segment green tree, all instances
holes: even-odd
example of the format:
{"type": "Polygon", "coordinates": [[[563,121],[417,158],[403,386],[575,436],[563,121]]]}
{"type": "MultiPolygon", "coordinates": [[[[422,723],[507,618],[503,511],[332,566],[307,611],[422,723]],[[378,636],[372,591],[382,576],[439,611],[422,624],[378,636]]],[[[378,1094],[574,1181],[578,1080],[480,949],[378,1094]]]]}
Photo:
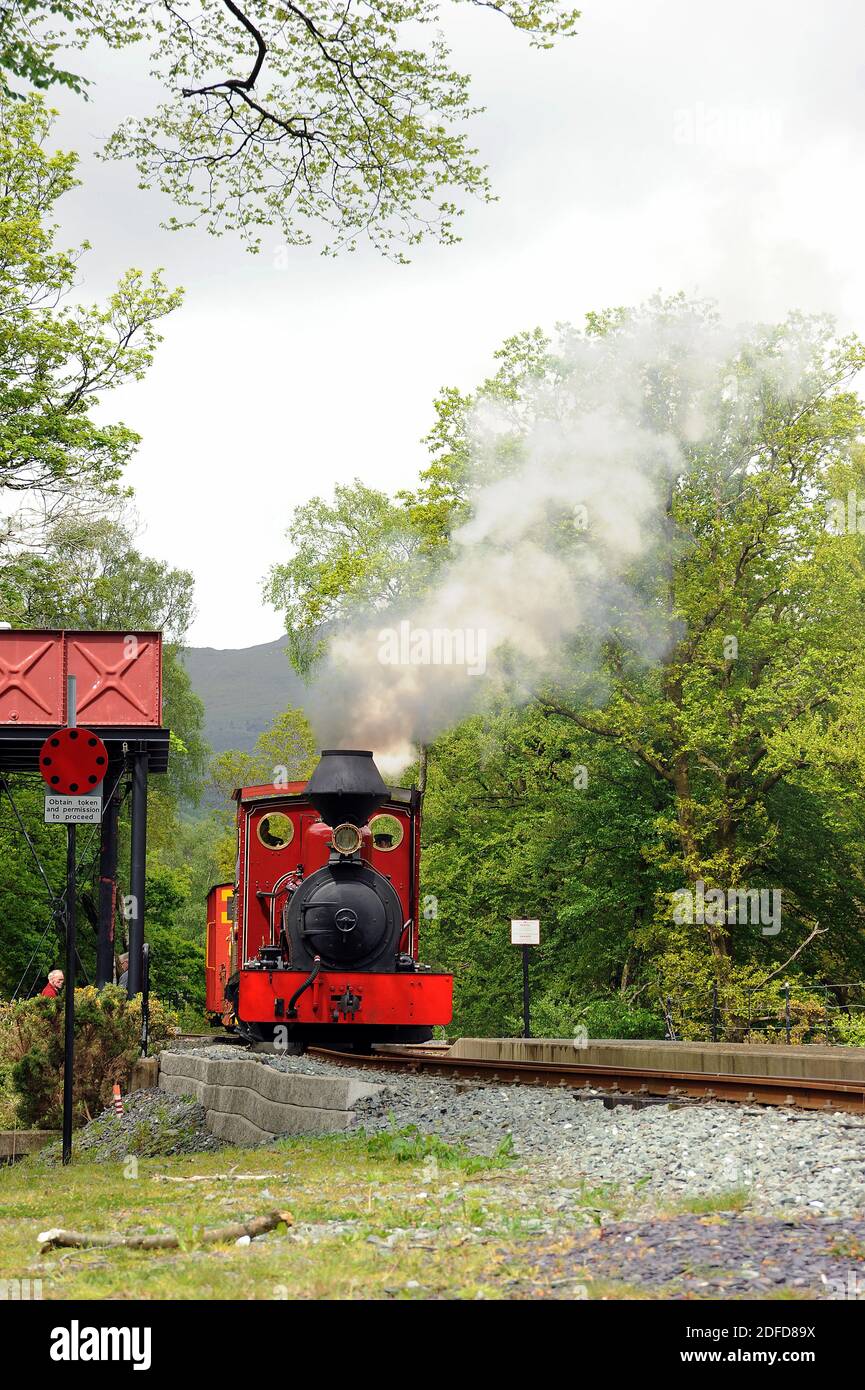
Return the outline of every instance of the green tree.
{"type": "Polygon", "coordinates": [[[351,485],[336,485],[332,504],[316,496],[294,512],[286,537],[292,553],[290,560],[274,566],[265,580],[264,598],[283,615],[292,663],[301,675],[308,674],[325,649],[328,633],[348,623],[359,621],[416,589],[420,582],[420,567],[417,559],[418,541],[403,507],[356,479],[351,485]]]}
{"type": "Polygon", "coordinates": [[[224,805],[233,809],[231,798],[235,789],[245,786],[308,780],[316,762],[316,746],[310,725],[301,710],[289,708],[276,717],[271,726],[258,737],[252,753],[229,749],[213,757],[210,764],[210,782],[224,801],[224,805]]]}
{"type": "Polygon", "coordinates": [[[202,929],[196,940],[180,930],[178,919],[188,900],[190,884],[186,869],[170,870],[151,863],[148,867],[147,886],[147,939],[150,945],[150,988],[162,1003],[176,1009],[191,1009],[203,1014],[205,998],[204,897],[199,904],[202,929]]]}
{"type": "MultiPolygon", "coordinates": [[[[662,427],[676,434],[687,464],[670,489],[664,563],[654,576],[654,604],[675,620],[676,636],[661,662],[647,673],[624,624],[607,644],[603,666],[610,694],[601,707],[589,693],[547,694],[541,705],[573,721],[577,728],[627,748],[673,793],[669,808],[656,823],[655,856],[685,884],[727,888],[767,886],[784,859],[776,852],[781,833],[782,792],[815,792],[831,819],[861,787],[863,770],[863,547],[858,533],[834,534],[827,523],[833,499],[861,481],[862,405],[848,388],[864,360],[857,340],[836,341],[827,322],[794,316],[785,324],[756,332],[732,365],[723,385],[730,398],[710,439],[692,445],[683,423],[691,405],[674,371],[649,403],[662,427]],[[798,363],[793,381],[785,364],[798,363]]],[[[695,924],[690,943],[699,953],[701,940],[720,964],[736,955],[761,958],[768,943],[739,939],[727,920],[695,924]]],[[[781,940],[792,949],[796,924],[810,930],[816,919],[789,882],[777,885],[784,894],[790,927],[781,940]]],[[[673,929],[668,902],[660,902],[658,923],[680,961],[684,937],[673,929]]],[[[617,335],[635,332],[635,319],[622,319],[611,332],[617,335]]]]}
{"type": "MultiPolygon", "coordinates": [[[[59,46],[83,47],[95,36],[114,48],[141,41],[149,48],[152,73],[168,94],[153,116],[126,119],[108,143],[107,156],[133,158],[143,184],[157,186],[178,205],[170,227],[202,222],[213,235],[235,230],[256,250],[263,227],[279,226],[288,245],[309,243],[312,225],[327,228],[327,251],[353,247],[365,235],[382,251],[403,258],[402,246],[414,246],[430,233],[445,243],[455,240],[460,197],[491,197],[488,180],[465,127],[480,110],[472,102],[469,77],[456,69],[438,21],[442,6],[434,0],[383,0],[351,6],[316,0],[301,5],[260,0],[140,4],[132,0],[11,0],[0,14],[0,65],[8,75],[43,87],[58,81],[81,92],[85,81],[53,63],[59,46]]],[[[540,49],[574,33],[579,13],[557,0],[461,0],[496,12],[540,49]]]]}
{"type": "Polygon", "coordinates": [[[156,325],[180,303],[180,292],[167,290],[158,271],[147,280],[139,270],[128,270],[104,307],[63,303],[75,286],[80,253],[55,249],[54,205],[74,185],[75,155],[46,150],[52,127],[51,115],[38,96],[19,102],[0,92],[0,430],[0,493],[70,494],[83,487],[102,489],[116,484],[139,438],[126,425],[97,422],[92,412],[103,395],[124,382],[142,378],[160,340],[156,325]]]}
{"type": "Polygon", "coordinates": [[[525,384],[554,378],[550,339],[539,329],[513,335],[493,354],[498,369],[474,391],[466,393],[454,387],[444,388],[434,400],[434,424],[424,440],[430,454],[430,463],[421,472],[418,488],[399,491],[396,496],[406,510],[412,531],[418,536],[420,550],[440,564],[447,556],[452,531],[471,516],[472,499],[477,490],[514,466],[520,458],[520,439],[533,414],[525,399],[525,384]],[[479,439],[471,433],[470,423],[476,412],[494,406],[499,419],[500,431],[493,449],[479,447],[479,439]]]}
{"type": "MultiPolygon", "coordinates": [[[[713,978],[730,990],[761,984],[788,966],[818,968],[828,949],[815,933],[838,929],[839,898],[847,943],[861,931],[862,901],[857,869],[861,826],[846,808],[861,797],[863,765],[863,546],[857,530],[836,533],[827,523],[834,500],[862,486],[862,405],[849,388],[864,360],[856,339],[837,340],[828,321],[794,315],[784,324],[755,330],[712,385],[715,427],[696,444],[687,424],[695,403],[686,375],[674,361],[646,373],[634,406],[659,434],[674,436],[684,464],[666,493],[667,524],[656,552],[630,579],[675,633],[658,663],[647,669],[625,617],[604,645],[601,666],[606,694],[598,700],[596,675],[540,694],[540,707],[593,739],[605,739],[635,756],[669,797],[644,851],[661,872],[655,908],[634,940],[653,953],[660,976],[705,998],[713,978]],[[784,927],[778,938],[736,918],[677,921],[669,890],[696,890],[699,882],[711,890],[778,889],[783,903],[784,927]],[[790,851],[795,842],[805,849],[799,817],[823,820],[818,838],[830,853],[834,882],[817,873],[813,849],[802,860],[790,851]]],[[[569,357],[566,329],[540,366],[536,362],[515,386],[533,402],[559,398],[553,390],[569,357]]],[[[636,349],[619,355],[635,364],[646,315],[618,313],[589,323],[611,346],[631,337],[636,349]]],[[[682,301],[649,307],[656,321],[694,311],[682,301]]],[[[843,949],[829,952],[837,966],[854,958],[843,949]]],[[[568,392],[580,393],[581,381],[568,378],[568,392]]]]}
{"type": "Polygon", "coordinates": [[[57,627],[127,631],[132,632],[149,628],[163,632],[168,643],[180,644],[193,617],[193,574],[145,556],[137,548],[130,523],[109,515],[80,517],[73,506],[40,530],[38,553],[23,551],[9,558],[0,572],[0,617],[16,626],[57,627]]]}
{"type": "Polygon", "coordinates": [[[579,735],[570,724],[531,705],[520,710],[505,706],[485,716],[474,716],[437,740],[430,765],[423,819],[421,957],[453,968],[456,976],[455,1032],[466,1034],[507,1034],[520,1030],[521,959],[509,942],[511,917],[540,917],[543,945],[532,953],[532,995],[537,1015],[554,1034],[570,1036],[580,1021],[582,1004],[596,996],[617,998],[626,1017],[644,960],[634,940],[652,909],[659,874],[642,855],[644,832],[664,802],[647,771],[623,751],[579,735]]]}

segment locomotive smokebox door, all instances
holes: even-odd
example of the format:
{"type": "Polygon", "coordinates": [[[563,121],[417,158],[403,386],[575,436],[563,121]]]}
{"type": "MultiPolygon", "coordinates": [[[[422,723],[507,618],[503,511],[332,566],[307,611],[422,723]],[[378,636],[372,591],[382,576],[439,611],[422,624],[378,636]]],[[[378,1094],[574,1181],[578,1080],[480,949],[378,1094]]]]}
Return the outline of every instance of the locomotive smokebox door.
{"type": "Polygon", "coordinates": [[[400,899],[389,881],[366,864],[352,862],[327,866],[313,873],[292,896],[288,913],[292,965],[302,969],[318,955],[326,967],[370,969],[377,965],[392,969],[402,928],[402,916],[400,899]]]}
{"type": "Polygon", "coordinates": [[[373,760],[372,752],[353,750],[323,750],[320,761],[307,785],[306,794],[326,825],[333,827],[345,822],[360,826],[366,825],[374,811],[388,800],[388,790],[373,760]]]}

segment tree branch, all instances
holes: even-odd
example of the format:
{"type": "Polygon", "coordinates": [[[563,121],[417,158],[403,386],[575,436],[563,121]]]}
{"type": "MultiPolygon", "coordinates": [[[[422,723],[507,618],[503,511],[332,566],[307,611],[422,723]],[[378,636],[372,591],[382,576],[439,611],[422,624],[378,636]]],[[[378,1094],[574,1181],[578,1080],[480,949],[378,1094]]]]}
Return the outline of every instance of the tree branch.
{"type": "Polygon", "coordinates": [[[762,989],[767,983],[785,970],[814,938],[827,932],[829,928],[821,928],[818,922],[807,937],[783,964],[764,978],[759,985],[748,986],[754,989],[762,989]]]}
{"type": "Polygon", "coordinates": [[[182,96],[188,97],[226,89],[240,92],[249,91],[253,88],[262,68],[267,52],[267,45],[260,31],[232,0],[223,0],[226,7],[253,37],[257,45],[257,54],[251,71],[247,79],[228,79],[196,89],[182,88],[182,96]]]}

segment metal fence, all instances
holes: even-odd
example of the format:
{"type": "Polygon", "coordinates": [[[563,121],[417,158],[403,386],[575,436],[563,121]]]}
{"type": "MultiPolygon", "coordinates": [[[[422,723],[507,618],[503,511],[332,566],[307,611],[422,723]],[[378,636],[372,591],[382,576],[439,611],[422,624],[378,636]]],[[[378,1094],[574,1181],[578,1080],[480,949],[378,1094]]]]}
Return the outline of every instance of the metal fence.
{"type": "MultiPolygon", "coordinates": [[[[780,1009],[775,1002],[770,1011],[766,1012],[765,986],[739,987],[735,999],[715,983],[706,998],[705,1013],[694,1013],[692,996],[686,1008],[685,999],[690,987],[683,981],[677,993],[660,991],[660,1004],[665,1023],[665,1038],[669,1041],[751,1041],[755,1033],[770,1035],[770,1039],[789,1046],[797,1024],[796,997],[787,983],[782,987],[780,1009]]],[[[862,1017],[865,1012],[865,981],[846,981],[821,984],[808,983],[808,993],[823,995],[822,1016],[807,1027],[807,1043],[842,1044],[840,1018],[862,1017]]]]}

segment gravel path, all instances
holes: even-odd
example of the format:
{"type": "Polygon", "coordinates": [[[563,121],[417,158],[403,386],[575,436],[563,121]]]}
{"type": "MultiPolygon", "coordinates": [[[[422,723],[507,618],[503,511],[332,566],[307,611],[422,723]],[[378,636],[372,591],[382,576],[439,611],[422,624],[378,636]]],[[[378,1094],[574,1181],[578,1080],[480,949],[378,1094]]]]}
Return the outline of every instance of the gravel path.
{"type": "MultiPolygon", "coordinates": [[[[385,1087],[381,1094],[357,1104],[358,1123],[369,1133],[413,1124],[450,1142],[464,1141],[473,1151],[490,1153],[510,1134],[516,1156],[542,1165],[550,1183],[612,1184],[666,1200],[747,1190],[751,1210],[764,1213],[808,1213],[813,1216],[848,1217],[865,1211],[865,1120],[848,1115],[716,1103],[654,1104],[640,1109],[622,1105],[606,1110],[601,1099],[587,1099],[584,1092],[482,1084],[382,1072],[371,1068],[338,1066],[308,1057],[282,1058],[258,1054],[262,1063],[286,1071],[349,1076],[385,1087]]],[[[213,1045],[201,1049],[207,1057],[250,1056],[239,1048],[213,1045]]]]}

